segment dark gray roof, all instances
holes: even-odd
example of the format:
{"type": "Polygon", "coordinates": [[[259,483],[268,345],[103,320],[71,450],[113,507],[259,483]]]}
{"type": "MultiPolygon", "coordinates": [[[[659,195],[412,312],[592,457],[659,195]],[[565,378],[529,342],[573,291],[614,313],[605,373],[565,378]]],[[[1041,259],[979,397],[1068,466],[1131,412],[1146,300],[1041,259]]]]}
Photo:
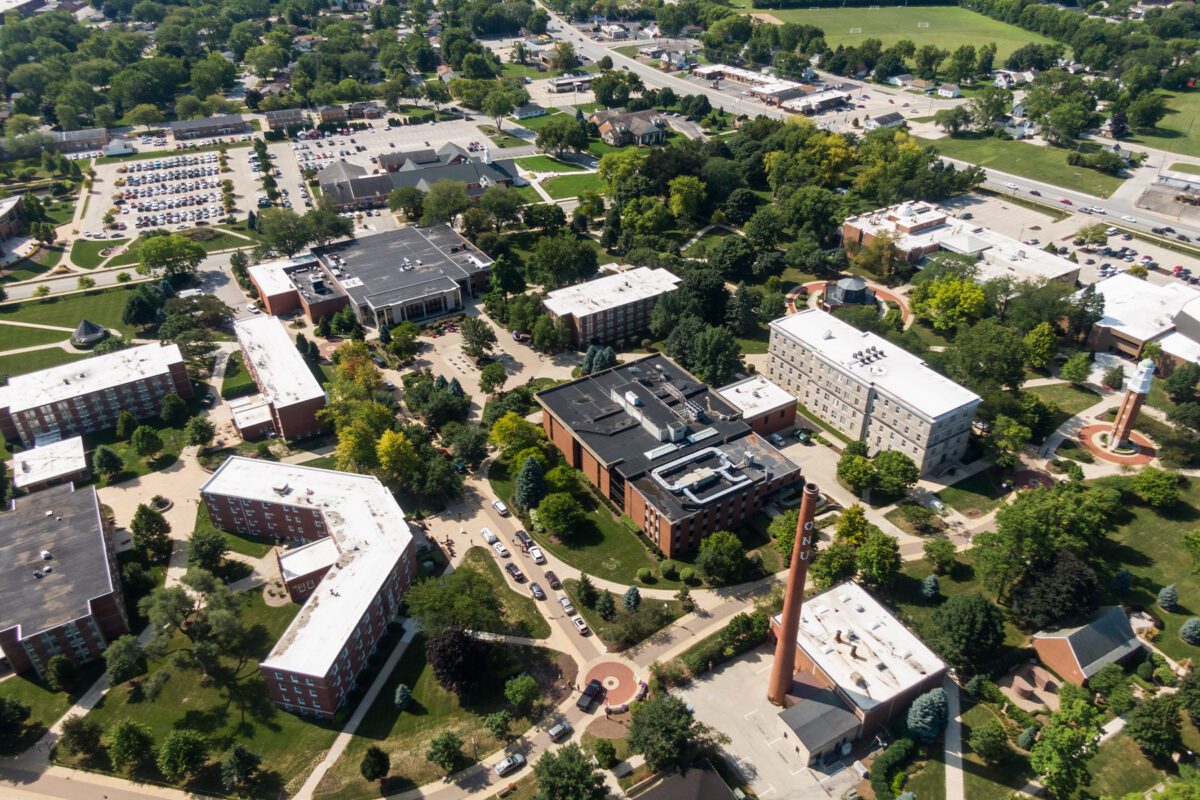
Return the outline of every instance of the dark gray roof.
{"type": "Polygon", "coordinates": [[[685,773],[674,773],[664,778],[658,783],[638,795],[638,800],[733,800],[737,797],[707,760],[690,767],[685,773]]]}
{"type": "Polygon", "coordinates": [[[103,128],[91,128],[71,131],[51,132],[51,136],[54,141],[64,143],[84,141],[89,141],[107,136],[107,131],[103,128]]]}
{"type": "Polygon", "coordinates": [[[809,750],[820,749],[856,731],[860,724],[859,718],[853,714],[835,692],[822,688],[806,687],[802,698],[794,705],[779,713],[779,717],[795,734],[801,743],[809,750]]]}
{"type": "Polygon", "coordinates": [[[881,125],[887,125],[899,121],[903,121],[903,117],[902,114],[895,112],[884,114],[873,118],[875,122],[881,125]]]}
{"type": "Polygon", "coordinates": [[[300,109],[292,108],[294,109],[287,109],[268,111],[265,114],[266,120],[289,119],[297,117],[302,117],[304,112],[300,109]]]}
{"type": "Polygon", "coordinates": [[[20,625],[22,638],[88,615],[90,600],[110,593],[114,589],[99,501],[93,486],[76,490],[68,483],[13,500],[13,510],[0,515],[0,627],[1,631],[20,625]],[[52,571],[41,578],[35,577],[34,571],[52,566],[52,571]],[[40,554],[44,549],[52,554],[51,560],[43,560],[40,554]]]}
{"type": "Polygon", "coordinates": [[[437,152],[431,148],[394,153],[386,153],[380,156],[378,162],[381,168],[399,167],[410,161],[419,164],[441,163],[437,152]]]}
{"type": "Polygon", "coordinates": [[[839,280],[836,285],[840,288],[847,291],[860,291],[866,288],[866,283],[862,278],[855,276],[851,276],[839,280]]]}
{"type": "Polygon", "coordinates": [[[326,183],[342,182],[365,176],[367,172],[364,167],[340,160],[318,171],[316,179],[323,188],[326,183]]]}
{"type": "Polygon", "coordinates": [[[102,327],[84,318],[79,324],[72,335],[72,340],[85,343],[103,338],[107,335],[107,331],[102,327]]]}
{"type": "Polygon", "coordinates": [[[489,185],[508,185],[514,182],[518,172],[515,162],[511,160],[494,161],[486,164],[479,160],[467,159],[451,163],[444,163],[444,157],[439,152],[439,161],[428,165],[416,163],[410,159],[404,161],[396,172],[377,175],[365,175],[365,169],[351,165],[339,172],[333,171],[337,164],[329,166],[317,176],[323,191],[339,206],[348,205],[364,200],[384,196],[399,187],[413,187],[426,191],[435,183],[442,180],[454,180],[467,184],[469,196],[481,195],[489,185]],[[352,175],[350,170],[360,170],[359,175],[352,175]]]}
{"type": "Polygon", "coordinates": [[[238,113],[234,115],[219,115],[201,119],[186,120],[171,122],[169,126],[173,132],[187,132],[193,130],[201,130],[213,127],[226,127],[246,124],[244,117],[238,113]]]}
{"type": "Polygon", "coordinates": [[[1141,647],[1121,606],[1107,606],[1099,609],[1081,624],[1073,627],[1065,627],[1052,631],[1041,631],[1035,635],[1039,638],[1066,638],[1085,677],[1089,678],[1109,663],[1118,662],[1141,647]]]}
{"type": "Polygon", "coordinates": [[[490,268],[491,259],[464,239],[446,224],[425,228],[411,226],[351,240],[314,251],[324,264],[343,273],[337,280],[357,306],[366,303],[376,308],[408,302],[431,292],[452,288],[458,281],[490,268]]]}

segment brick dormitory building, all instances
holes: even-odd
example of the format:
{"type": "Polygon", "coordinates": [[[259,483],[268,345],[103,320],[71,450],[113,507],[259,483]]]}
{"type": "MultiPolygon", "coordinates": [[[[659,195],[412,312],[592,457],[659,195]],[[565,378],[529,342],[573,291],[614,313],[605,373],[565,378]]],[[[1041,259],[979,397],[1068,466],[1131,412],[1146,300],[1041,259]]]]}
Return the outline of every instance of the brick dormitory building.
{"type": "Polygon", "coordinates": [[[704,537],[717,530],[738,530],[775,494],[802,481],[801,469],[753,431],[735,408],[693,376],[663,355],[653,355],[549,389],[535,395],[543,411],[544,431],[572,467],[580,469],[603,496],[638,525],[652,543],[668,557],[696,549],[704,537]]]}
{"type": "Polygon", "coordinates": [[[253,439],[271,432],[287,440],[305,439],[322,433],[329,427],[317,414],[326,406],[326,394],[310,369],[308,363],[295,346],[292,338],[278,317],[257,316],[236,322],[234,326],[246,368],[254,380],[260,393],[230,401],[234,423],[244,438],[253,439]]]}
{"type": "Polygon", "coordinates": [[[305,605],[260,665],[272,702],[285,711],[331,719],[350,694],[392,620],[415,573],[413,538],[404,514],[391,493],[375,477],[235,456],[224,462],[201,488],[201,497],[215,525],[225,531],[284,539],[289,549],[276,549],[278,566],[292,599],[305,605]]]}
{"type": "Polygon", "coordinates": [[[11,510],[0,515],[0,632],[0,650],[16,672],[35,671],[42,675],[50,658],[62,653],[77,665],[98,659],[111,641],[130,631],[116,565],[114,545],[94,487],[77,489],[68,482],[13,501],[11,510]]]}
{"type": "Polygon", "coordinates": [[[105,429],[114,425],[122,411],[129,411],[139,418],[153,417],[160,413],[163,398],[172,392],[183,398],[192,397],[192,387],[178,346],[154,343],[131,348],[10,378],[9,384],[0,388],[0,432],[5,439],[18,441],[26,447],[105,429]]]}

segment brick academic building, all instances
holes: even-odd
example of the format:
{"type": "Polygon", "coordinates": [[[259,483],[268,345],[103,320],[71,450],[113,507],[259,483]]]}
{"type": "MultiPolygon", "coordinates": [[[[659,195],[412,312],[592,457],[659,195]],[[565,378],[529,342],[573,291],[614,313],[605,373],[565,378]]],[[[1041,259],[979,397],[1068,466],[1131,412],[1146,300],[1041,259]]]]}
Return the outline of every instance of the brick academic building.
{"type": "Polygon", "coordinates": [[[654,355],[542,391],[536,397],[543,410],[543,429],[571,466],[582,471],[603,496],[634,521],[668,558],[697,548],[704,537],[717,530],[738,530],[775,494],[802,481],[800,468],[750,429],[740,411],[663,355],[654,355]]]}

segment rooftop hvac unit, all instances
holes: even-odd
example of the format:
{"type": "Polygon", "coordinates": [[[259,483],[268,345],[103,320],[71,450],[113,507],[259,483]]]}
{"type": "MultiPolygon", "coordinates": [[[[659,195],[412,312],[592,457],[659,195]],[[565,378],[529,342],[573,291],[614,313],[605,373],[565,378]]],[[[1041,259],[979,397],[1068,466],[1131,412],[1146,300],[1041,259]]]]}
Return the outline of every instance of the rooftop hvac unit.
{"type": "Polygon", "coordinates": [[[42,550],[40,553],[40,557],[44,560],[51,560],[53,557],[50,551],[46,550],[42,550]]]}

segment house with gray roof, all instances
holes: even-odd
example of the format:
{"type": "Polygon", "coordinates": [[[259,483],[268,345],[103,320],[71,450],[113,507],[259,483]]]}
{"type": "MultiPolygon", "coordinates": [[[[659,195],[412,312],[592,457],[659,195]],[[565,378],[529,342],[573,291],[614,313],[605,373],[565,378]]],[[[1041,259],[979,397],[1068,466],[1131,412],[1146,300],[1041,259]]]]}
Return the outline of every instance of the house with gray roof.
{"type": "Polygon", "coordinates": [[[1040,660],[1062,678],[1081,686],[1107,664],[1123,662],[1142,650],[1142,645],[1136,637],[1122,606],[1106,606],[1099,609],[1077,625],[1041,631],[1033,635],[1033,643],[1040,660]]]}
{"type": "Polygon", "coordinates": [[[101,150],[109,141],[109,136],[107,130],[103,128],[91,128],[71,131],[50,132],[51,141],[50,148],[62,153],[70,153],[91,150],[101,150]]]}
{"type": "Polygon", "coordinates": [[[177,121],[168,124],[174,140],[183,140],[250,133],[252,129],[249,122],[240,114],[227,114],[198,119],[177,121]]]}

